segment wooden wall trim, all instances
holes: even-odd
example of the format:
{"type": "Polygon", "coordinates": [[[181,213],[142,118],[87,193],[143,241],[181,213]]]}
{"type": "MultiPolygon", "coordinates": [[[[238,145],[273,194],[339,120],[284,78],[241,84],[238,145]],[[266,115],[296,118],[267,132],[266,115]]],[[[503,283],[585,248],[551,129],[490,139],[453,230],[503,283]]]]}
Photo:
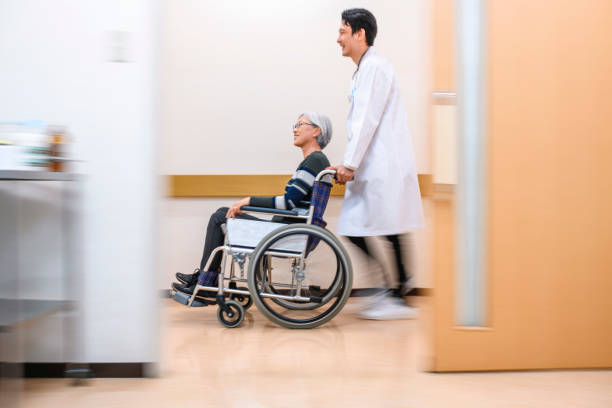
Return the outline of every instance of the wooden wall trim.
{"type": "MultiPolygon", "coordinates": [[[[265,196],[279,195],[283,193],[284,186],[292,176],[288,174],[274,175],[168,175],[168,196],[177,198],[198,197],[226,197],[265,196]]],[[[419,174],[418,178],[422,196],[430,196],[433,192],[433,178],[431,174],[419,174]]],[[[334,185],[331,192],[331,196],[344,196],[345,186],[334,185]]]]}

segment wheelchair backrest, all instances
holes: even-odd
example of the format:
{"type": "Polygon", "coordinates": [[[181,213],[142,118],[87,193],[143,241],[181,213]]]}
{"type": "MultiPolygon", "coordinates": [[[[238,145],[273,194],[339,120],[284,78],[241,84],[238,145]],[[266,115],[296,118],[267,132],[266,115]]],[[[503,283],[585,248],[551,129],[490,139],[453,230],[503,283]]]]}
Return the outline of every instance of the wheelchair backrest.
{"type": "Polygon", "coordinates": [[[329,198],[332,185],[324,181],[318,180],[314,182],[313,187],[311,202],[312,211],[310,223],[324,228],[327,224],[323,219],[323,215],[324,215],[329,198]]]}
{"type": "MultiPolygon", "coordinates": [[[[327,224],[324,220],[323,217],[329,198],[332,186],[331,181],[331,175],[330,171],[325,170],[319,174],[313,184],[313,188],[311,202],[311,216],[310,223],[318,226],[322,228],[325,228],[327,224]]],[[[311,236],[308,240],[305,254],[306,256],[316,248],[320,240],[317,238],[311,236]]]]}

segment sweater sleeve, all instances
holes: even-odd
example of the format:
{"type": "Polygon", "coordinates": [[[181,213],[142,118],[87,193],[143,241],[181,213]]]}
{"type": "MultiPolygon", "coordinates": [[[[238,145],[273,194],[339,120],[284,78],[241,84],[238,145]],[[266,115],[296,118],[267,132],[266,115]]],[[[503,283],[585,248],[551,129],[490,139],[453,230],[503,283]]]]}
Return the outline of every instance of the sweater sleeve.
{"type": "Polygon", "coordinates": [[[298,206],[301,200],[310,200],[312,192],[312,188],[317,174],[329,166],[329,162],[326,156],[320,152],[314,152],[302,161],[294,174],[285,187],[285,194],[274,197],[251,197],[251,205],[259,207],[291,210],[298,206]]]}
{"type": "Polygon", "coordinates": [[[267,208],[275,208],[274,201],[274,197],[266,197],[252,196],[250,202],[251,206],[267,208]]]}

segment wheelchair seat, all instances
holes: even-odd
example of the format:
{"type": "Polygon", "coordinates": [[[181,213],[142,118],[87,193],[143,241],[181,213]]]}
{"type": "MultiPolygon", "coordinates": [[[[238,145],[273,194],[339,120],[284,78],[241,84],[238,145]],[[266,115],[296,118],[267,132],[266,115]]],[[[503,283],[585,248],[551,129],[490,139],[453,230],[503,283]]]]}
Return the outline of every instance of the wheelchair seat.
{"type": "MultiPolygon", "coordinates": [[[[282,210],[249,206],[242,207],[243,212],[250,212],[272,214],[303,219],[306,223],[325,228],[327,224],[323,218],[332,187],[331,174],[321,174],[314,182],[311,201],[307,202],[301,202],[301,204],[308,204],[309,208],[296,207],[292,210],[282,210]]],[[[232,218],[227,220],[227,237],[229,245],[233,247],[254,248],[269,233],[288,224],[262,220],[252,220],[232,218]]],[[[319,241],[315,237],[308,240],[294,237],[292,239],[286,238],[271,248],[285,251],[298,252],[306,250],[306,256],[315,249],[319,241]]]]}

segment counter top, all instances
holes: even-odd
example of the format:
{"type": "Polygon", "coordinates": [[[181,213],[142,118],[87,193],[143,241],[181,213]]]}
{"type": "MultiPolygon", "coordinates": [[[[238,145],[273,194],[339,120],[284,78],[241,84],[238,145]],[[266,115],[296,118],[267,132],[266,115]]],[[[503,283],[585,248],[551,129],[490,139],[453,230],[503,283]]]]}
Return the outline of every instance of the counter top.
{"type": "Polygon", "coordinates": [[[0,180],[13,180],[17,181],[21,180],[26,181],[28,180],[33,181],[74,181],[78,179],[79,175],[73,173],[63,172],[54,172],[34,170],[0,170],[0,180]]]}

